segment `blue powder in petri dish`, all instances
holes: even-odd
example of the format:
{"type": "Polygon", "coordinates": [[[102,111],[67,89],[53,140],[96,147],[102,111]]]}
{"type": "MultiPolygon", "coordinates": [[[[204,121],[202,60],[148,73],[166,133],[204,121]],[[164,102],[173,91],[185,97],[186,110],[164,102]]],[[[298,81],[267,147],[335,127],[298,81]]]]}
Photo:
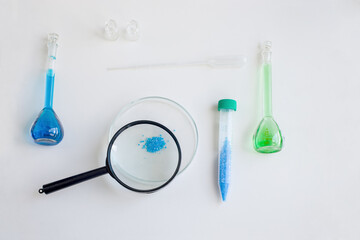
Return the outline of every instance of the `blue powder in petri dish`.
{"type": "Polygon", "coordinates": [[[144,144],[142,148],[147,150],[147,152],[154,153],[155,153],[163,149],[164,148],[166,148],[166,143],[163,137],[161,135],[158,137],[154,137],[148,138],[147,137],[145,141],[141,141],[139,142],[144,142],[144,144]]]}

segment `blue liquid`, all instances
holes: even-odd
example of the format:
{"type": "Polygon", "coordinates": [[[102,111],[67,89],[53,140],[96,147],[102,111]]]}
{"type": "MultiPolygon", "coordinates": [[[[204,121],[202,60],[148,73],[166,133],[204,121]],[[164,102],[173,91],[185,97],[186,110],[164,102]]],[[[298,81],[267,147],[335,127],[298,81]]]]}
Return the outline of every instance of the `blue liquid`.
{"type": "Polygon", "coordinates": [[[31,128],[31,134],[35,142],[42,145],[55,145],[59,143],[63,139],[64,131],[61,123],[58,117],[52,108],[53,102],[54,82],[55,74],[53,69],[48,69],[46,76],[46,86],[45,103],[44,107],[33,124],[31,128]]]}
{"type": "Polygon", "coordinates": [[[45,102],[45,108],[52,108],[53,104],[53,100],[54,84],[55,73],[54,73],[53,69],[48,69],[46,76],[46,85],[45,102]]]}
{"type": "Polygon", "coordinates": [[[35,142],[42,145],[55,145],[59,143],[63,138],[63,133],[64,131],[62,125],[53,109],[45,107],[39,114],[38,118],[37,118],[32,126],[31,130],[31,134],[35,142]]]}

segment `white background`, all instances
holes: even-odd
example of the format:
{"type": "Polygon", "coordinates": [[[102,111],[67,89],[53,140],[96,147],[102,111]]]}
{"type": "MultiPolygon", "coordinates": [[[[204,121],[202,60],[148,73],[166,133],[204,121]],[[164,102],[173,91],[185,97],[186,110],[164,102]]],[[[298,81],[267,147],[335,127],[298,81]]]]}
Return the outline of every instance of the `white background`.
{"type": "Polygon", "coordinates": [[[345,240],[360,239],[360,162],[359,151],[360,115],[359,108],[360,94],[360,0],[276,0],[272,1],[200,0],[167,1],[163,0],[46,1],[0,0],[0,239],[191,239],[304,240],[345,240]],[[112,183],[109,175],[48,195],[41,195],[36,192],[43,184],[103,165],[105,155],[104,146],[110,124],[123,106],[138,98],[153,95],[167,97],[179,102],[192,114],[198,126],[200,138],[198,152],[190,167],[165,189],[150,195],[135,194],[112,183]],[[259,42],[273,40],[273,95],[274,115],[286,138],[284,150],[278,154],[264,155],[255,152],[252,147],[252,136],[261,118],[258,71],[259,67],[259,42]],[[54,108],[64,125],[65,136],[62,142],[53,148],[35,145],[29,135],[29,128],[42,107],[44,95],[46,56],[46,37],[48,32],[57,32],[60,36],[54,98],[54,108]],[[222,98],[235,98],[239,103],[234,121],[232,183],[227,203],[221,203],[217,182],[217,101],[222,98]],[[245,54],[249,60],[246,68],[217,70],[199,67],[155,69],[107,72],[106,67],[119,65],[195,59],[227,54],[245,54]],[[106,41],[102,34],[104,23],[109,18],[115,19],[122,28],[128,20],[135,19],[140,23],[141,39],[134,43],[121,39],[115,42],[106,41]]]}

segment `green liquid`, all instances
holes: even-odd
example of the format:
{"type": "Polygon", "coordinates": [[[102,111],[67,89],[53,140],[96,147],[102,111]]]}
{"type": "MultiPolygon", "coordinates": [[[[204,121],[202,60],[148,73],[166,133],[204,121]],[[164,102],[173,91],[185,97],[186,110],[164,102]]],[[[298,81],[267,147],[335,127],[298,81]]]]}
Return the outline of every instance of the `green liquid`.
{"type": "Polygon", "coordinates": [[[272,116],[272,81],[271,64],[267,63],[263,65],[263,70],[262,75],[264,82],[263,81],[264,107],[264,117],[260,123],[253,138],[254,148],[257,152],[264,153],[272,153],[279,152],[282,148],[283,144],[283,140],[281,132],[277,124],[272,116]]]}
{"type": "Polygon", "coordinates": [[[264,116],[272,116],[272,71],[271,64],[265,64],[263,67],[263,75],[264,81],[263,85],[264,91],[264,116]]]}
{"type": "Polygon", "coordinates": [[[282,135],[280,130],[277,124],[272,117],[265,117],[260,123],[258,128],[254,136],[254,147],[257,152],[264,153],[273,153],[278,152],[282,149],[283,143],[282,135]]]}

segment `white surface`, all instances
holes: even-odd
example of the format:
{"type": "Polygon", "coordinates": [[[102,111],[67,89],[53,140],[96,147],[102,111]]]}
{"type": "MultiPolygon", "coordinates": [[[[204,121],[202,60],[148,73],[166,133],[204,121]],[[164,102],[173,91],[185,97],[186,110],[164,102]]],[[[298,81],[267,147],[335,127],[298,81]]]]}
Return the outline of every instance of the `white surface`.
{"type": "Polygon", "coordinates": [[[284,239],[345,240],[360,239],[360,209],[359,106],[360,73],[358,69],[360,49],[360,0],[276,1],[193,0],[171,1],[159,0],[119,1],[12,1],[0,0],[0,110],[0,162],[0,239],[218,239],[277,240],[284,239]],[[186,107],[198,124],[200,139],[198,153],[191,166],[167,188],[153,195],[139,195],[113,185],[109,176],[99,178],[47,196],[38,194],[37,189],[43,184],[101,166],[105,155],[103,144],[107,138],[108,128],[120,108],[132,100],[149,95],[157,95],[171,98],[186,107]],[[258,43],[269,39],[273,41],[273,92],[274,115],[286,138],[284,150],[278,154],[262,155],[252,151],[251,138],[260,119],[257,72],[258,66],[258,43]],[[65,136],[60,145],[53,147],[37,146],[29,138],[28,129],[42,107],[44,95],[46,48],[46,37],[48,32],[57,32],[60,36],[54,106],[64,125],[65,136]],[[232,186],[227,203],[222,204],[216,182],[217,130],[217,101],[222,98],[234,98],[238,100],[238,110],[234,120],[234,149],[232,186]],[[108,72],[104,69],[109,66],[195,59],[224,54],[246,54],[250,61],[245,69],[214,70],[194,67],[185,68],[108,72]],[[132,18],[140,23],[141,39],[135,43],[120,41],[113,42],[104,40],[102,34],[103,23],[110,17],[124,24],[132,18]]]}

